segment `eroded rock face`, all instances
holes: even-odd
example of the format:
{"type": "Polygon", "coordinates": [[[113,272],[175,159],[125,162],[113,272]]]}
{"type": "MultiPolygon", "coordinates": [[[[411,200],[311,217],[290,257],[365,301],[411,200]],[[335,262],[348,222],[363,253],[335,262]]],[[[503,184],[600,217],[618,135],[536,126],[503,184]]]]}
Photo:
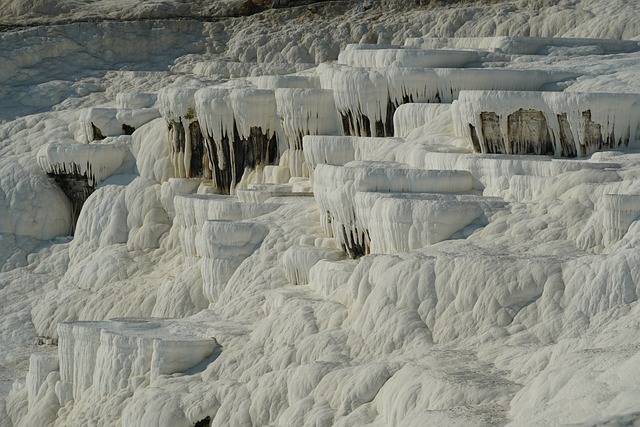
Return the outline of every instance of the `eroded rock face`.
{"type": "Polygon", "coordinates": [[[560,132],[559,133],[559,138],[561,146],[561,153],[562,157],[576,157],[577,154],[575,141],[571,132],[570,125],[566,113],[557,114],[557,118],[560,132]]]}

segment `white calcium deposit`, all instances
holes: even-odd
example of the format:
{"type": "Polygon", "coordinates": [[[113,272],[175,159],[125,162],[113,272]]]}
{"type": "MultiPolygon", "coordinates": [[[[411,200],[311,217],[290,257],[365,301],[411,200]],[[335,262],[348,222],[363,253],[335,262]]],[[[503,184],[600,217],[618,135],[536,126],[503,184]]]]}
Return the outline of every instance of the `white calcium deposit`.
{"type": "Polygon", "coordinates": [[[640,9],[634,0],[448,2],[447,7],[408,0],[307,2],[303,6],[273,2],[87,1],[6,0],[0,4],[0,299],[0,426],[215,426],[634,425],[640,417],[640,100],[640,9]],[[73,191],[91,186],[80,212],[73,191]]]}

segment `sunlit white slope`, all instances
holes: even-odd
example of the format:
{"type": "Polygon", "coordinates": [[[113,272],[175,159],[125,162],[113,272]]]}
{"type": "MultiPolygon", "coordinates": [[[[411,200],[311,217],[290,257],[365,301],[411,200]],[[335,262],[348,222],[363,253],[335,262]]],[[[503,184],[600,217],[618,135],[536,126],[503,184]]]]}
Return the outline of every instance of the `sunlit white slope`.
{"type": "Polygon", "coordinates": [[[0,233],[4,233],[44,240],[67,234],[71,226],[71,207],[63,192],[51,182],[37,165],[36,154],[39,149],[53,139],[58,140],[71,139],[67,121],[53,115],[48,117],[30,118],[18,120],[0,128],[0,139],[3,141],[0,158],[0,233]]]}

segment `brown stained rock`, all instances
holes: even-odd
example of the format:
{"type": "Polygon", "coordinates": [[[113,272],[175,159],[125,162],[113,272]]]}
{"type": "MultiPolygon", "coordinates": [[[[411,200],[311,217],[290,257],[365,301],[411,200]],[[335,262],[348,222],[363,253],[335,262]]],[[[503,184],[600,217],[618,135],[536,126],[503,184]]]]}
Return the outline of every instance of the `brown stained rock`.
{"type": "Polygon", "coordinates": [[[576,157],[577,155],[575,140],[571,131],[569,122],[566,113],[557,114],[557,118],[559,126],[560,134],[559,136],[561,149],[561,157],[576,157]]]}
{"type": "Polygon", "coordinates": [[[540,111],[529,109],[526,110],[521,108],[508,116],[507,119],[508,138],[511,148],[512,154],[523,154],[554,155],[554,141],[544,114],[540,111]]]}
{"type": "Polygon", "coordinates": [[[500,119],[499,115],[493,112],[483,112],[480,114],[481,130],[486,148],[486,153],[491,154],[504,154],[507,152],[501,132],[500,125],[500,119]]]}
{"type": "Polygon", "coordinates": [[[585,156],[593,152],[601,150],[603,148],[609,148],[609,146],[605,146],[601,131],[601,126],[591,120],[591,110],[582,111],[584,141],[581,141],[580,147],[581,151],[580,155],[585,156]]]}

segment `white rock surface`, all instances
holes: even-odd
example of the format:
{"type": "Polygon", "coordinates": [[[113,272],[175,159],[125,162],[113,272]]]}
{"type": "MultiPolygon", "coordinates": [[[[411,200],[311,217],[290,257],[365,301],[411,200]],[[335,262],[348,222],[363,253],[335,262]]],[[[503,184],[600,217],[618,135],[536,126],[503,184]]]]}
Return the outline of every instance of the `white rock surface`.
{"type": "MultiPolygon", "coordinates": [[[[0,35],[0,344],[0,426],[58,425],[189,426],[210,421],[212,425],[628,425],[638,415],[638,324],[640,160],[632,143],[572,160],[547,156],[474,154],[472,141],[462,131],[456,137],[449,106],[408,106],[408,101],[453,101],[469,90],[548,91],[534,97],[550,108],[547,122],[575,100],[591,107],[591,127],[633,135],[634,106],[626,101],[640,92],[639,61],[640,13],[635,3],[623,0],[526,1],[421,6],[409,0],[323,2],[208,22],[210,14],[237,12],[237,1],[212,2],[34,1],[10,0],[0,5],[2,21],[31,27],[4,27],[0,35]],[[287,105],[278,105],[278,92],[333,90],[335,108],[321,107],[312,124],[329,123],[336,112],[353,114],[347,126],[376,134],[383,125],[386,139],[312,135],[303,137],[305,159],[315,177],[292,177],[285,138],[273,163],[237,173],[236,197],[217,194],[210,175],[183,180],[171,157],[166,118],[190,121],[215,136],[259,126],[274,132],[286,116],[297,130],[308,127],[293,107],[314,107],[289,95],[287,105]],[[38,152],[52,142],[82,139],[82,109],[102,109],[130,119],[145,117],[156,93],[163,118],[138,127],[130,141],[131,158],[101,182],[82,208],[74,238],[70,239],[67,201],[38,165],[38,152]],[[420,49],[479,48],[473,69],[358,68],[332,63],[348,43],[357,43],[364,62],[372,44],[396,46],[381,54],[383,62],[398,55],[407,38],[420,38],[420,49]],[[341,241],[362,252],[358,259],[342,259],[341,241]],[[336,235],[344,227],[353,237],[336,235]]],[[[502,95],[488,104],[509,114],[539,104],[520,94],[518,101],[502,95]]]]}

